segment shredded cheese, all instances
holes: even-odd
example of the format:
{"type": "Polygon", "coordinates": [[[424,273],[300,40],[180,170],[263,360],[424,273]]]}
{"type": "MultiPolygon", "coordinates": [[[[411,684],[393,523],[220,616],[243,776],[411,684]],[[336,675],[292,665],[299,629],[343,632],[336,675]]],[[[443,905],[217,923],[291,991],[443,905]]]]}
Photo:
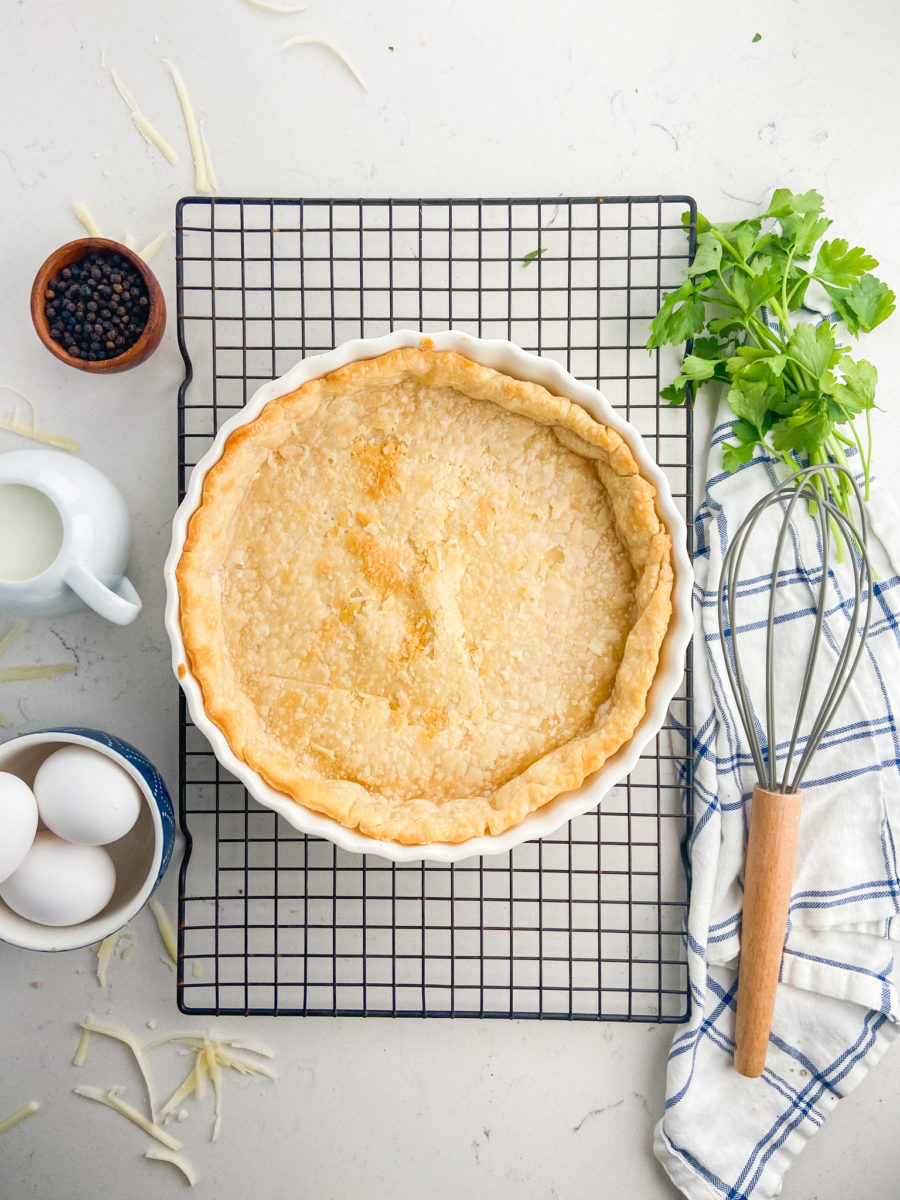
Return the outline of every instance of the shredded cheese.
{"type": "Polygon", "coordinates": [[[174,1166],[183,1173],[191,1187],[195,1185],[197,1178],[196,1172],[189,1162],[181,1155],[169,1151],[152,1148],[146,1151],[144,1157],[151,1160],[166,1162],[174,1166]]]}
{"type": "Polygon", "coordinates": [[[0,640],[0,657],[4,653],[13,642],[21,635],[23,627],[19,624],[12,626],[0,640]]]}
{"type": "Polygon", "coordinates": [[[102,1103],[124,1116],[171,1150],[177,1151],[182,1148],[182,1144],[152,1121],[143,1116],[140,1112],[124,1101],[111,1089],[105,1092],[98,1088],[84,1085],[74,1087],[74,1091],[77,1095],[102,1103]]]}
{"type": "Polygon", "coordinates": [[[344,54],[332,43],[326,39],[311,35],[298,35],[282,43],[281,50],[297,45],[321,45],[335,55],[364,90],[367,90],[366,84],[344,54]]]}
{"type": "Polygon", "coordinates": [[[232,1039],[227,1044],[236,1049],[244,1049],[256,1054],[270,1059],[274,1058],[274,1051],[269,1047],[254,1040],[232,1039]]]}
{"type": "Polygon", "coordinates": [[[5,728],[10,726],[10,722],[8,718],[4,714],[0,713],[0,726],[5,728]]]}
{"type": "Polygon", "coordinates": [[[221,1123],[221,1090],[222,1078],[218,1060],[214,1049],[208,1038],[205,1038],[206,1045],[204,1052],[210,1079],[214,1095],[214,1123],[211,1138],[213,1142],[218,1139],[221,1123]]]}
{"type": "Polygon", "coordinates": [[[155,145],[171,165],[177,163],[178,155],[168,142],[147,119],[140,110],[133,96],[121,80],[116,71],[112,70],[111,76],[116,89],[129,108],[133,122],[148,144],[155,145]]]}
{"type": "Polygon", "coordinates": [[[124,242],[125,246],[129,249],[133,251],[137,249],[136,237],[130,232],[126,232],[124,242]]]}
{"type": "Polygon", "coordinates": [[[156,1122],[157,1116],[148,1069],[143,1049],[133,1034],[120,1026],[107,1026],[96,1021],[93,1017],[89,1016],[82,1024],[82,1028],[91,1033],[102,1035],[121,1042],[130,1048],[133,1054],[145,1085],[152,1119],[156,1122]]]}
{"type": "Polygon", "coordinates": [[[198,979],[202,977],[202,967],[200,962],[196,960],[192,962],[192,974],[193,978],[198,979]]]}
{"type": "Polygon", "coordinates": [[[84,202],[76,202],[73,206],[74,215],[84,227],[90,237],[102,237],[102,234],[95,220],[84,202]]]}
{"type": "Polygon", "coordinates": [[[0,683],[17,682],[23,682],[36,679],[51,678],[59,675],[73,673],[75,669],[73,664],[60,663],[42,666],[12,667],[0,670],[0,683]]]}
{"type": "Polygon", "coordinates": [[[212,190],[206,166],[206,159],[200,133],[191,100],[179,70],[170,59],[162,59],[170,71],[178,98],[181,105],[195,169],[195,187],[198,193],[207,194],[212,190]]]}
{"type": "Polygon", "coordinates": [[[218,187],[217,179],[212,164],[209,148],[206,140],[202,122],[202,120],[199,125],[199,129],[200,137],[204,158],[205,167],[209,183],[212,190],[217,191],[218,187]]]}
{"type": "Polygon", "coordinates": [[[247,3],[261,10],[280,15],[287,15],[303,13],[307,11],[306,7],[283,7],[268,3],[264,0],[246,0],[247,3]]]}
{"type": "Polygon", "coordinates": [[[77,1049],[72,1061],[72,1065],[78,1067],[82,1066],[85,1062],[87,1049],[91,1034],[91,1030],[85,1026],[82,1026],[82,1032],[77,1049]]]}
{"type": "Polygon", "coordinates": [[[119,932],[115,931],[100,943],[97,949],[97,978],[100,986],[106,986],[108,963],[115,952],[119,937],[119,932]]]}
{"type": "Polygon", "coordinates": [[[195,1065],[160,1111],[161,1118],[165,1118],[198,1088],[198,1067],[195,1065]]]}
{"type": "Polygon", "coordinates": [[[159,234],[141,250],[138,252],[139,256],[145,263],[149,263],[164,243],[167,237],[166,231],[164,231],[159,234]]]}
{"type": "Polygon", "coordinates": [[[31,1101],[5,1119],[0,1124],[0,1134],[3,1134],[28,1117],[37,1112],[40,1107],[40,1103],[36,1101],[31,1101]]]}
{"type": "Polygon", "coordinates": [[[169,917],[158,898],[152,898],[149,902],[150,910],[154,917],[162,939],[173,963],[177,965],[177,940],[175,932],[169,917]]]}
{"type": "Polygon", "coordinates": [[[37,409],[34,402],[7,384],[0,384],[0,390],[8,391],[26,403],[31,409],[32,414],[31,425],[27,426],[22,422],[17,405],[0,418],[0,428],[43,444],[47,444],[66,451],[75,452],[79,449],[78,443],[67,438],[45,433],[39,430],[39,425],[37,409]]]}
{"type": "Polygon", "coordinates": [[[56,435],[48,434],[23,424],[15,417],[7,414],[0,418],[0,427],[12,433],[29,439],[39,443],[50,445],[68,452],[76,452],[79,448],[78,444],[70,439],[56,435]]]}
{"type": "Polygon", "coordinates": [[[166,1043],[181,1043],[194,1055],[194,1064],[180,1085],[159,1111],[158,1120],[168,1120],[185,1100],[194,1094],[199,1102],[205,1095],[208,1081],[212,1088],[214,1099],[214,1122],[210,1140],[217,1140],[221,1126],[222,1090],[223,1077],[221,1068],[233,1069],[244,1075],[256,1074],[273,1080],[277,1077],[271,1069],[235,1051],[242,1049],[266,1057],[272,1057],[272,1051],[266,1047],[236,1039],[215,1039],[208,1033],[194,1034],[177,1034],[162,1038],[150,1045],[157,1046],[166,1043]]]}

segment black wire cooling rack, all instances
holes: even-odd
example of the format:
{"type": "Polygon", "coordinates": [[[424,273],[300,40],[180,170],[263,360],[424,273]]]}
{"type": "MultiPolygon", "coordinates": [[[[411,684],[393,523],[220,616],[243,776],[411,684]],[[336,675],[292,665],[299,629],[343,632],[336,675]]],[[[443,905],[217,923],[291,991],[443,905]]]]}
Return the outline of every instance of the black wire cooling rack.
{"type": "MultiPolygon", "coordinates": [[[[681,732],[691,730],[690,668],[666,726],[622,786],[554,836],[498,856],[455,863],[404,865],[350,854],[298,832],[256,803],[218,763],[180,701],[180,817],[188,844],[180,874],[178,1000],[185,1013],[522,1017],[679,1021],[687,1014],[687,978],[682,940],[687,888],[681,850],[689,823],[690,766],[681,732]]],[[[691,253],[680,216],[697,211],[690,197],[642,197],[458,200],[184,199],[177,208],[178,335],[187,370],[179,395],[179,489],[182,496],[191,468],[208,448],[219,424],[240,408],[262,382],[282,374],[300,358],[357,337],[373,337],[404,326],[428,332],[453,327],[482,337],[500,337],[557,360],[576,376],[600,387],[646,438],[692,528],[691,411],[659,405],[660,357],[645,350],[648,326],[664,290],[677,284],[691,253]]]]}

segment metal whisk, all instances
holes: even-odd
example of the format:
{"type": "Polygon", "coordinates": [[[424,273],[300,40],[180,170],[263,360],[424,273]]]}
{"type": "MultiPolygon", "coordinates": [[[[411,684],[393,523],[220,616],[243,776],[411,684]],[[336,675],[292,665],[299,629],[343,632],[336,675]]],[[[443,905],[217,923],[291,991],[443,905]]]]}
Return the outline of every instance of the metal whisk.
{"type": "Polygon", "coordinates": [[[822,463],[803,470],[775,488],[754,505],[732,539],[724,557],[718,592],[718,624],[726,669],[756,769],[746,860],[737,1007],[735,1069],[752,1078],[763,1072],[787,924],[802,799],[802,779],[845,694],[862,655],[872,615],[872,575],[867,548],[867,524],[863,501],[851,472],[843,466],[822,463]],[[821,555],[821,578],[817,590],[815,623],[783,769],[779,766],[775,689],[776,597],[785,542],[801,533],[801,515],[816,524],[821,555]],[[754,709],[740,651],[741,628],[738,614],[742,563],[748,543],[762,535],[759,526],[766,512],[775,506],[783,510],[780,528],[774,543],[765,648],[765,733],[754,709]],[[802,730],[820,653],[832,562],[841,538],[853,580],[854,593],[845,635],[837,653],[837,660],[804,742],[802,730]],[[852,521],[833,501],[828,482],[835,480],[854,500],[859,522],[852,521]]]}

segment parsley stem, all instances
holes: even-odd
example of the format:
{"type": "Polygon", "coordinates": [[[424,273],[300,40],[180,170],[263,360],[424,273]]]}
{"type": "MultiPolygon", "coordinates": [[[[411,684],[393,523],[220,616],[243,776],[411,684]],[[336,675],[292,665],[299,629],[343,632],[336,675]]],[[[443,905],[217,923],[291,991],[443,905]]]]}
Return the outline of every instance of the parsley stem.
{"type": "MultiPolygon", "coordinates": [[[[806,281],[811,278],[816,278],[802,271],[799,277],[792,287],[790,292],[789,301],[792,302],[797,292],[804,283],[806,281]]],[[[790,303],[786,302],[785,306],[790,312],[790,303]]]]}
{"type": "Polygon", "coordinates": [[[803,375],[809,380],[809,388],[812,390],[817,390],[817,380],[803,363],[792,355],[784,353],[788,363],[796,368],[793,376],[797,384],[798,391],[803,389],[803,375]]]}
{"type": "Polygon", "coordinates": [[[782,280],[782,307],[785,314],[790,311],[788,302],[787,289],[787,284],[788,276],[792,263],[796,247],[792,246],[788,256],[782,280]]]}
{"type": "Polygon", "coordinates": [[[865,473],[866,467],[866,456],[858,433],[853,423],[851,421],[850,426],[853,436],[853,441],[859,453],[861,463],[865,473]]]}
{"type": "Polygon", "coordinates": [[[789,340],[792,332],[792,328],[790,320],[784,308],[772,297],[770,304],[778,319],[783,332],[784,340],[789,340]]]}
{"type": "Polygon", "coordinates": [[[761,346],[765,343],[779,353],[783,352],[783,343],[770,327],[755,314],[747,314],[745,322],[748,332],[752,332],[761,346]]]}
{"type": "Polygon", "coordinates": [[[734,259],[734,266],[738,267],[753,278],[753,272],[739,253],[718,230],[714,225],[711,225],[709,230],[734,259]]]}

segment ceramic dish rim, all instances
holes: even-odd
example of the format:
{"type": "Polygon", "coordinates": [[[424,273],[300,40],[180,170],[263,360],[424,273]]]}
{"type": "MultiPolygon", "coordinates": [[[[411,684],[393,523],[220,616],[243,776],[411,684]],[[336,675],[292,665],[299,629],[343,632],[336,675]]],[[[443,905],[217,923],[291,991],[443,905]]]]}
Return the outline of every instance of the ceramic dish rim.
{"type": "Polygon", "coordinates": [[[686,524],[672,497],[669,481],[650,455],[638,430],[616,411],[600,390],[576,379],[554,360],[527,353],[507,340],[479,338],[453,329],[438,333],[401,329],[377,338],[352,339],[323,354],[303,358],[285,374],[260,386],[242,409],[220,427],[211,446],[193,468],[184,497],[174,517],[172,540],[164,567],[166,594],[164,621],[171,645],[173,670],[184,693],[192,722],[210,743],[216,758],[260,804],[276,812],[302,833],[326,839],[350,853],[375,855],[399,863],[427,861],[450,863],[474,857],[501,854],[522,843],[552,835],[573,818],[589,811],[632,771],[644,749],[663,726],[670,703],[683,679],[685,654],[693,632],[692,602],[693,570],[687,551],[686,524]],[[254,420],[268,401],[298,388],[304,383],[360,359],[369,359],[401,347],[420,346],[454,352],[515,377],[534,382],[581,405],[593,416],[618,432],[632,451],[642,474],[656,487],[659,512],[672,537],[674,570],[673,611],[644,715],[632,737],[576,790],[560,795],[499,836],[484,835],[463,842],[410,845],[370,837],[300,805],[272,787],[234,754],[223,734],[205,713],[200,686],[192,673],[182,640],[175,570],[183,549],[190,517],[199,503],[205,474],[221,456],[225,441],[235,429],[254,420]]]}

